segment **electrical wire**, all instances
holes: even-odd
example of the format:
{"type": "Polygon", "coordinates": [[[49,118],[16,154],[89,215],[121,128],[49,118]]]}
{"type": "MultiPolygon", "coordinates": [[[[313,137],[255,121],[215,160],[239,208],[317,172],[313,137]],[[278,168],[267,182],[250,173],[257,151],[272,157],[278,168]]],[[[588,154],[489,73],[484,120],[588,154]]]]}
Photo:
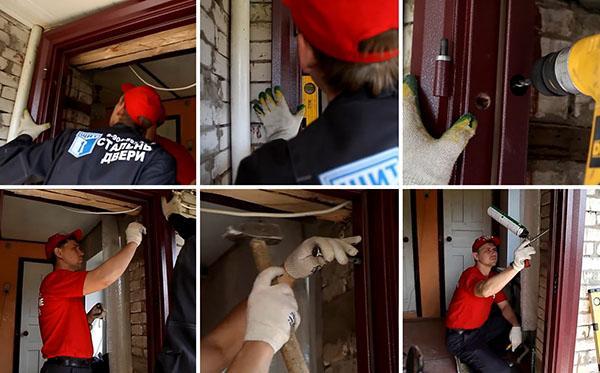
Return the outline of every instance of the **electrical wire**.
{"type": "Polygon", "coordinates": [[[192,88],[196,86],[196,82],[193,83],[187,86],[175,88],[171,88],[159,87],[151,84],[142,78],[132,66],[128,66],[132,72],[136,75],[136,77],[146,85],[151,87],[159,91],[179,91],[186,90],[192,88]]]}
{"type": "Polygon", "coordinates": [[[347,201],[329,209],[312,211],[293,213],[272,213],[250,212],[241,212],[221,210],[217,209],[205,208],[200,207],[200,211],[204,213],[224,215],[230,216],[243,217],[251,217],[274,218],[295,218],[313,216],[323,215],[331,213],[343,208],[347,206],[352,203],[349,201],[347,201]]]}
{"type": "Polygon", "coordinates": [[[79,209],[70,208],[65,206],[59,206],[62,208],[68,211],[81,214],[94,215],[114,215],[125,214],[137,211],[137,210],[141,209],[141,206],[137,206],[134,208],[129,210],[121,211],[110,211],[96,212],[79,209]]]}

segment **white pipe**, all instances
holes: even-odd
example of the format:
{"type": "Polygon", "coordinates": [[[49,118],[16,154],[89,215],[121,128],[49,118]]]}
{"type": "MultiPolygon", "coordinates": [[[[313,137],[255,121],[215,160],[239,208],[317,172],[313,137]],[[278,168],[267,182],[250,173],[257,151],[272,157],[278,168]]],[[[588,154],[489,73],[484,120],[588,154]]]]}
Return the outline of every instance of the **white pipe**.
{"type": "Polygon", "coordinates": [[[41,39],[43,28],[38,25],[34,25],[31,30],[20,79],[19,82],[12,114],[7,138],[7,142],[13,140],[16,136],[19,124],[23,111],[26,107],[28,101],[37,55],[38,49],[41,39]]]}
{"type": "Polygon", "coordinates": [[[231,52],[230,67],[231,101],[230,105],[231,115],[231,147],[232,179],[235,180],[240,161],[251,153],[250,107],[250,41],[249,37],[250,31],[250,2],[247,0],[232,0],[231,5],[231,52]]]}

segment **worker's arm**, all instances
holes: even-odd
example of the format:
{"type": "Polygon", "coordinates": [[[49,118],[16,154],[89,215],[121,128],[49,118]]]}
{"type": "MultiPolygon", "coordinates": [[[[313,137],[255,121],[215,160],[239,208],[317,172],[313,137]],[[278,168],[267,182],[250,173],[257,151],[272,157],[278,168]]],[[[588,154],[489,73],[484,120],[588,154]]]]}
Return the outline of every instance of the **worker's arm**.
{"type": "Polygon", "coordinates": [[[142,239],[142,234],[145,233],[145,228],[139,223],[130,223],[126,231],[126,236],[127,244],[116,254],[101,265],[87,274],[84,284],[83,290],[83,294],[86,295],[106,288],[118,279],[124,272],[135,254],[137,248],[140,244],[142,239]]]}
{"type": "Polygon", "coordinates": [[[474,294],[478,297],[489,297],[494,295],[503,289],[505,285],[509,283],[525,266],[525,261],[531,259],[531,255],[535,254],[535,250],[530,245],[530,240],[524,240],[514,253],[514,260],[511,266],[498,274],[478,283],[475,287],[474,294]]]}
{"type": "Polygon", "coordinates": [[[247,301],[237,306],[230,314],[217,328],[201,341],[201,372],[217,373],[227,368],[229,372],[237,373],[242,372],[267,372],[273,356],[289,339],[292,328],[297,328],[300,323],[297,304],[291,289],[287,284],[271,285],[272,281],[285,273],[285,269],[278,267],[270,267],[259,274],[254,283],[252,291],[247,301]],[[296,320],[291,326],[290,319],[296,320]]]}
{"type": "Polygon", "coordinates": [[[269,344],[261,341],[246,341],[240,351],[235,358],[234,362],[233,362],[226,372],[231,373],[244,373],[249,371],[259,373],[268,373],[270,365],[274,355],[274,351],[269,344]]]}
{"type": "Polygon", "coordinates": [[[25,110],[18,126],[15,138],[0,148],[0,184],[26,184],[41,183],[45,178],[51,166],[54,156],[55,142],[59,141],[59,139],[47,141],[40,144],[33,144],[33,141],[44,131],[50,127],[48,123],[41,125],[35,124],[32,119],[27,110],[25,110]]]}
{"type": "Polygon", "coordinates": [[[497,304],[501,311],[503,316],[512,326],[509,334],[509,338],[511,342],[511,348],[513,352],[522,344],[523,339],[522,330],[518,321],[517,317],[508,301],[505,300],[497,304]]]}
{"type": "Polygon", "coordinates": [[[220,373],[226,368],[230,366],[233,360],[240,351],[244,342],[244,338],[246,327],[246,315],[247,303],[244,301],[234,308],[230,313],[217,327],[201,340],[201,371],[209,373],[220,373]]]}
{"type": "Polygon", "coordinates": [[[509,302],[505,300],[497,304],[500,309],[503,316],[513,327],[521,326],[520,325],[516,316],[516,315],[509,302]]]}
{"type": "Polygon", "coordinates": [[[482,297],[486,298],[494,295],[501,291],[519,272],[511,266],[498,274],[478,283],[475,287],[475,295],[478,297],[482,297]]]}

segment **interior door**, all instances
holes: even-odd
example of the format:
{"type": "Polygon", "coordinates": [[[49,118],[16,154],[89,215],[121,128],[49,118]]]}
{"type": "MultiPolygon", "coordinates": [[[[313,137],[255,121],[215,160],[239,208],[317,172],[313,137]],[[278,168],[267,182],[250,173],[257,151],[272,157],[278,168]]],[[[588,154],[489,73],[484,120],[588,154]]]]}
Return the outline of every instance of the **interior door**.
{"type": "Polygon", "coordinates": [[[39,288],[42,281],[45,276],[52,271],[52,265],[48,263],[44,263],[25,261],[23,267],[23,279],[21,291],[22,296],[20,322],[19,362],[17,362],[19,367],[19,373],[24,373],[39,372],[44,361],[41,354],[42,342],[39,328],[38,313],[38,308],[39,288]]]}
{"type": "Polygon", "coordinates": [[[403,273],[403,312],[412,312],[416,313],[415,272],[413,252],[412,225],[411,214],[412,216],[410,192],[409,190],[404,190],[403,193],[403,273]]]}
{"type": "Polygon", "coordinates": [[[486,212],[491,203],[492,197],[490,190],[444,190],[443,196],[444,214],[444,272],[446,309],[449,304],[461,273],[467,268],[474,264],[471,253],[471,249],[474,239],[482,235],[489,235],[491,231],[491,221],[486,212]]]}

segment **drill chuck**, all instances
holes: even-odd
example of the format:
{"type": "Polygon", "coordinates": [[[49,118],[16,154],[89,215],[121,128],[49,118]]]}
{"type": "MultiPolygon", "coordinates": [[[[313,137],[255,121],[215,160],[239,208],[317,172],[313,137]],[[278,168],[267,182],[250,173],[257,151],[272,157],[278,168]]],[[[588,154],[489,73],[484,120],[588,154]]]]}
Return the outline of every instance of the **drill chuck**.
{"type": "Polygon", "coordinates": [[[551,96],[564,96],[572,94],[579,94],[580,92],[575,86],[571,79],[568,67],[568,61],[570,48],[566,48],[560,51],[551,53],[537,60],[533,67],[532,78],[533,84],[538,91],[544,95],[551,96]]]}

